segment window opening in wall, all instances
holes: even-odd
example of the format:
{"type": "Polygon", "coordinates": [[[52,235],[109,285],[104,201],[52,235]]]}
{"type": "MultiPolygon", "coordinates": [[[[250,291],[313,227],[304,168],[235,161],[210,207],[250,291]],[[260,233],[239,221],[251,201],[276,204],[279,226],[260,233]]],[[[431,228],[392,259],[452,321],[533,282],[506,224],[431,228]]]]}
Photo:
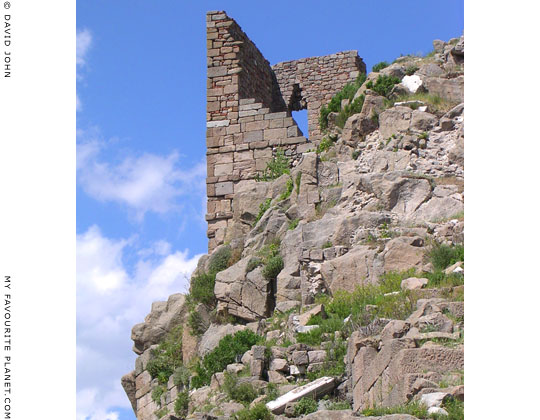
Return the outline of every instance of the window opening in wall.
{"type": "Polygon", "coordinates": [[[302,90],[299,84],[297,83],[293,85],[293,90],[289,100],[288,109],[291,111],[293,119],[295,120],[304,137],[308,138],[308,127],[307,106],[307,102],[303,99],[302,94],[302,90]]]}
{"type": "Polygon", "coordinates": [[[293,118],[296,122],[304,137],[308,138],[308,115],[307,109],[302,109],[304,110],[294,111],[292,112],[292,116],[293,118]]]}

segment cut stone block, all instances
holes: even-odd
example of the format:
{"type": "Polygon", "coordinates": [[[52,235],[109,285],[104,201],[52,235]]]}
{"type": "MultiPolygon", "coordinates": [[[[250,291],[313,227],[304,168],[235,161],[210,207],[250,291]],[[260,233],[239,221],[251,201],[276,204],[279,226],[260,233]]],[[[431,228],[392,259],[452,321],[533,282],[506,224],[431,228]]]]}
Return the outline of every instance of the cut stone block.
{"type": "Polygon", "coordinates": [[[333,390],[335,386],[335,382],[333,377],[323,377],[293,390],[266,404],[266,406],[273,414],[282,414],[287,403],[297,401],[304,397],[311,396],[315,398],[319,397],[333,390]]]}

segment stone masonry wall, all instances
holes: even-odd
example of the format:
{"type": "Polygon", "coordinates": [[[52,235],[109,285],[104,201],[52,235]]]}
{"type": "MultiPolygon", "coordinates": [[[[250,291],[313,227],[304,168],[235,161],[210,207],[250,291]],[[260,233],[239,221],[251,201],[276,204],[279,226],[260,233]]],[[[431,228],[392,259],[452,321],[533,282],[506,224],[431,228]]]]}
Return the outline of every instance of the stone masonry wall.
{"type": "Polygon", "coordinates": [[[366,67],[356,51],[352,50],[325,56],[307,58],[275,64],[272,68],[277,79],[282,96],[290,111],[297,111],[303,109],[308,109],[308,128],[310,141],[318,141],[321,137],[318,120],[321,106],[328,103],[335,94],[343,88],[346,84],[354,81],[360,73],[366,73],[366,67]]]}
{"type": "Polygon", "coordinates": [[[272,67],[236,22],[221,11],[207,12],[207,210],[209,253],[226,240],[226,234],[233,215],[233,200],[242,183],[254,179],[259,172],[263,171],[278,149],[282,149],[294,166],[302,154],[315,146],[303,134],[291,116],[291,111],[308,108],[309,134],[315,140],[319,140],[318,119],[320,107],[325,103],[347,83],[353,81],[360,72],[365,72],[365,66],[354,50],[323,57],[316,57],[281,63],[272,67]]]}

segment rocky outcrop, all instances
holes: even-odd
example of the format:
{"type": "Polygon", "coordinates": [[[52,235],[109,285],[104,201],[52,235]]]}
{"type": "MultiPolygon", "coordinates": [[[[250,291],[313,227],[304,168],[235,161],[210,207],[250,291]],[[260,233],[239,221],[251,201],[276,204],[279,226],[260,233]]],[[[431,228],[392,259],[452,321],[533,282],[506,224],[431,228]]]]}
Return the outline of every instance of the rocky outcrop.
{"type": "Polygon", "coordinates": [[[386,325],[379,335],[366,337],[358,332],[353,333],[349,341],[347,359],[350,366],[354,405],[354,411],[376,406],[395,406],[407,403],[425,387],[432,388],[447,373],[464,369],[464,354],[459,327],[442,313],[444,306],[449,303],[440,299],[418,300],[418,309],[405,321],[392,321],[386,325]],[[426,333],[420,332],[429,326],[432,332],[426,333]]]}
{"type": "Polygon", "coordinates": [[[153,344],[157,344],[174,326],[182,324],[187,313],[187,309],[185,305],[185,295],[179,293],[170,296],[166,302],[153,302],[151,311],[146,317],[144,322],[136,325],[132,328],[131,337],[134,343],[133,350],[136,354],[140,355],[153,344]]]}
{"type": "MultiPolygon", "coordinates": [[[[425,402],[433,413],[441,413],[448,398],[463,399],[463,384],[447,380],[463,371],[463,302],[451,300],[463,295],[463,286],[433,287],[443,271],[435,273],[430,256],[434,243],[452,245],[464,243],[464,119],[463,88],[464,38],[434,42],[435,52],[427,57],[403,56],[379,72],[366,75],[374,84],[380,75],[399,78],[385,99],[365,83],[356,92],[355,99],[365,96],[361,112],[349,116],[342,129],[337,124],[343,113],[331,113],[326,133],[316,129],[319,109],[348,81],[353,81],[364,68],[354,52],[284,63],[271,67],[234,21],[221,12],[211,12],[208,23],[211,51],[209,56],[208,187],[209,255],[201,258],[193,276],[209,288],[204,299],[174,294],[165,302],[155,302],[143,323],[133,326],[132,337],[137,358],[134,371],[122,377],[122,383],[139,420],[150,420],[166,412],[162,419],[175,420],[174,405],[181,394],[188,404],[189,418],[229,418],[243,406],[230,400],[230,376],[247,390],[256,390],[251,407],[272,394],[273,400],[266,405],[280,418],[294,415],[295,403],[304,396],[320,397],[324,393],[354,410],[327,410],[324,402],[305,419],[351,419],[367,407],[403,405],[415,400],[425,402]],[[178,326],[182,325],[182,363],[192,369],[218,346],[223,337],[250,330],[264,337],[268,346],[257,344],[231,358],[224,370],[207,375],[205,386],[177,382],[167,369],[167,378],[152,377],[150,366],[159,343],[178,326]],[[393,276],[399,276],[397,286],[363,305],[361,317],[331,315],[329,299],[375,288],[393,276]],[[310,140],[304,137],[288,113],[307,105],[310,119],[310,140]],[[330,83],[324,69],[335,63],[341,80],[330,83]],[[399,305],[392,320],[378,303],[399,305]],[[317,324],[336,322],[336,328],[324,333],[317,324]],[[259,70],[249,67],[254,58],[262,61],[259,70]],[[282,167],[269,177],[269,163],[282,167]],[[245,66],[251,71],[246,79],[238,80],[245,66]],[[325,73],[325,82],[314,78],[318,70],[325,73]],[[237,66],[232,56],[247,60],[237,66]],[[311,94],[303,97],[302,87],[311,94]],[[445,382],[458,383],[443,388],[445,382]]],[[[463,260],[447,266],[443,274],[459,280],[464,273],[463,260]]],[[[371,418],[401,420],[414,418],[404,414],[371,418]]],[[[348,98],[341,103],[343,112],[351,102],[348,98]]]]}

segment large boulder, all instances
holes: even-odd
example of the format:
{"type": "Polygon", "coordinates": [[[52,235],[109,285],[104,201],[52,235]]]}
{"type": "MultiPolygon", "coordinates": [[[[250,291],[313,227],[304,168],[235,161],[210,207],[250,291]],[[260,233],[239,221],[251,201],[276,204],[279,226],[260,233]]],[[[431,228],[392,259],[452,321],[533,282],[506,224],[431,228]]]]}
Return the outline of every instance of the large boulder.
{"type": "Polygon", "coordinates": [[[242,259],[238,262],[225,270],[219,272],[216,276],[214,291],[218,304],[217,308],[218,312],[231,314],[248,321],[254,321],[269,316],[274,307],[274,297],[272,293],[272,286],[268,280],[262,275],[262,267],[258,267],[248,272],[247,270],[251,257],[249,256],[242,259]]]}
{"type": "Polygon", "coordinates": [[[380,256],[383,262],[383,266],[384,272],[397,271],[402,271],[414,268],[420,271],[424,264],[424,256],[426,252],[423,239],[419,237],[412,237],[404,236],[395,238],[388,242],[384,250],[380,256]]]}
{"type": "Polygon", "coordinates": [[[144,322],[137,324],[132,328],[131,337],[134,343],[133,350],[136,354],[141,354],[152,345],[159,343],[168,332],[175,326],[182,324],[187,313],[187,307],[185,303],[186,298],[184,294],[177,293],[170,296],[166,302],[153,302],[151,311],[146,317],[144,322]]]}
{"type": "Polygon", "coordinates": [[[382,138],[385,140],[396,134],[406,132],[409,128],[412,115],[412,111],[411,108],[404,106],[395,106],[386,110],[379,115],[379,130],[382,138]]]}
{"type": "Polygon", "coordinates": [[[361,245],[354,248],[346,254],[340,257],[324,262],[321,266],[321,275],[333,294],[338,290],[343,290],[351,292],[358,286],[376,282],[377,276],[373,268],[376,256],[376,251],[365,245],[361,245]]]}
{"type": "Polygon", "coordinates": [[[200,356],[204,356],[216,347],[219,343],[219,341],[227,335],[233,335],[237,332],[245,329],[245,326],[241,325],[235,325],[229,324],[223,325],[215,324],[211,324],[204,334],[201,338],[199,345],[199,350],[198,352],[200,356]]]}

